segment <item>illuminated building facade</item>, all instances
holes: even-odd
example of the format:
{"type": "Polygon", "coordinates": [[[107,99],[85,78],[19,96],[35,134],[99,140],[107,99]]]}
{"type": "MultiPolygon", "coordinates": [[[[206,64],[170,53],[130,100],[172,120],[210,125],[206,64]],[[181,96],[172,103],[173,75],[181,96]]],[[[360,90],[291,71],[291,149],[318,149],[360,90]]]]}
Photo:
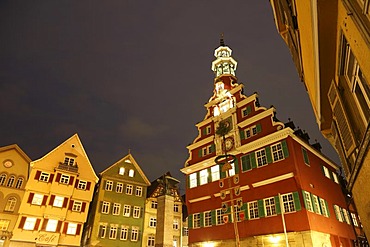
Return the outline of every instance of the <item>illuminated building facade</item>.
{"type": "Polygon", "coordinates": [[[370,2],[366,0],[327,0],[323,1],[311,0],[270,0],[277,29],[290,51],[300,77],[306,87],[319,128],[324,136],[329,140],[339,155],[347,182],[347,190],[354,198],[365,232],[370,236],[370,196],[370,186],[369,182],[370,164],[369,144],[370,136],[370,40],[370,2]]]}
{"type": "Polygon", "coordinates": [[[292,246],[351,246],[355,236],[350,220],[351,214],[347,209],[345,198],[342,192],[338,176],[339,167],[320,152],[319,143],[309,144],[309,135],[294,127],[293,122],[283,123],[275,117],[275,109],[261,106],[257,93],[247,96],[243,95],[243,84],[239,84],[235,75],[237,63],[231,56],[231,49],[221,40],[221,44],[214,52],[216,59],[211,66],[215,74],[213,95],[205,106],[207,112],[205,118],[197,124],[198,135],[188,147],[189,157],[181,171],[187,175],[186,201],[188,213],[189,237],[189,247],[212,246],[234,246],[239,239],[239,246],[286,246],[287,241],[292,246]],[[224,154],[233,155],[228,163],[218,158],[224,154]],[[228,132],[223,136],[219,135],[220,126],[226,126],[228,132]]]}
{"type": "Polygon", "coordinates": [[[18,145],[14,144],[0,148],[0,247],[5,247],[9,246],[10,240],[13,234],[13,228],[14,230],[18,218],[20,205],[25,192],[25,187],[29,174],[29,166],[31,159],[22,151],[18,145]]]}
{"type": "Polygon", "coordinates": [[[131,154],[129,154],[124,157],[100,173],[100,181],[97,187],[95,195],[89,216],[88,222],[85,228],[83,246],[117,246],[138,247],[142,247],[143,235],[144,215],[147,187],[151,184],[131,154]]]}
{"type": "Polygon", "coordinates": [[[95,185],[98,179],[79,138],[77,134],[75,134],[43,157],[30,163],[31,172],[25,188],[25,193],[19,209],[19,216],[10,242],[10,246],[18,247],[29,246],[80,246],[83,225],[86,222],[89,206],[92,199],[95,185]]]}

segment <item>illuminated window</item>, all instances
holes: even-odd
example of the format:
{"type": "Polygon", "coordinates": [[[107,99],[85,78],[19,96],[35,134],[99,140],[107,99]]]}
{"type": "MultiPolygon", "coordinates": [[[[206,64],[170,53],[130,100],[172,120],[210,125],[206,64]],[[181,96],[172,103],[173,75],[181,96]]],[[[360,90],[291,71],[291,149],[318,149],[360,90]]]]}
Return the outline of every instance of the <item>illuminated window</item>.
{"type": "Polygon", "coordinates": [[[129,205],[124,205],[123,216],[128,217],[130,216],[131,206],[129,205]]]}
{"type": "Polygon", "coordinates": [[[5,183],[7,176],[5,173],[2,173],[0,176],[0,184],[2,187],[5,183]]]}
{"type": "Polygon", "coordinates": [[[259,218],[258,203],[258,201],[252,201],[254,202],[249,202],[248,205],[249,217],[250,219],[254,219],[259,218]]]}
{"type": "Polygon", "coordinates": [[[212,224],[212,220],[211,211],[206,211],[208,212],[204,212],[204,225],[205,227],[213,225],[212,224]]]}
{"type": "Polygon", "coordinates": [[[111,225],[110,228],[109,235],[109,239],[116,239],[117,237],[117,226],[115,225],[111,225]]]}
{"type": "Polygon", "coordinates": [[[72,207],[72,211],[80,212],[82,208],[82,202],[80,201],[74,201],[72,207]]]}
{"type": "Polygon", "coordinates": [[[43,202],[44,195],[35,193],[33,196],[31,203],[31,204],[36,205],[42,205],[42,200],[43,202]]]}
{"type": "Polygon", "coordinates": [[[347,224],[351,224],[350,221],[350,219],[349,214],[347,210],[343,208],[342,210],[345,221],[347,224]]]}
{"type": "Polygon", "coordinates": [[[220,176],[219,165],[214,165],[216,166],[211,167],[211,172],[212,182],[215,181],[219,180],[220,178],[220,176]]]}
{"type": "Polygon", "coordinates": [[[151,201],[151,208],[156,209],[157,209],[157,205],[158,205],[157,201],[151,201]]]}
{"type": "Polygon", "coordinates": [[[105,190],[108,191],[112,191],[113,187],[113,181],[107,180],[105,186],[105,190]]]}
{"type": "Polygon", "coordinates": [[[281,196],[282,198],[283,208],[284,212],[293,212],[295,211],[295,207],[293,193],[287,193],[289,194],[285,194],[281,196]]]}
{"type": "Polygon", "coordinates": [[[310,193],[306,191],[304,191],[304,196],[306,207],[307,210],[311,212],[313,212],[313,208],[312,204],[311,197],[310,193]]]}
{"type": "Polygon", "coordinates": [[[154,217],[150,217],[149,223],[149,227],[155,228],[156,226],[156,218],[154,217]]]}
{"type": "Polygon", "coordinates": [[[222,215],[223,217],[222,209],[216,209],[216,225],[220,225],[223,224],[223,220],[222,215]]]}
{"type": "Polygon", "coordinates": [[[62,174],[60,179],[60,183],[65,184],[69,184],[70,176],[68,175],[62,174]]]}
{"type": "Polygon", "coordinates": [[[130,169],[129,172],[129,177],[134,177],[135,171],[132,169],[130,169]]]}
{"type": "Polygon", "coordinates": [[[115,215],[119,215],[120,213],[121,204],[117,203],[113,203],[112,214],[115,215]]]}
{"type": "Polygon", "coordinates": [[[77,187],[77,189],[84,190],[86,190],[87,186],[87,182],[85,181],[79,180],[77,187]]]}
{"type": "Polygon", "coordinates": [[[124,175],[125,171],[125,168],[124,167],[120,167],[119,169],[119,173],[120,175],[124,175]]]}
{"type": "Polygon", "coordinates": [[[121,226],[120,239],[121,240],[127,240],[128,238],[128,227],[126,226],[121,226]]]}
{"type": "Polygon", "coordinates": [[[265,199],[264,200],[266,216],[271,216],[276,215],[276,209],[275,198],[273,197],[265,199]]]}
{"type": "Polygon", "coordinates": [[[133,209],[133,218],[139,218],[140,216],[140,212],[141,208],[138,206],[134,206],[133,209]]]}
{"type": "Polygon", "coordinates": [[[147,245],[147,247],[154,247],[155,245],[155,237],[153,235],[149,235],[151,236],[148,236],[147,245]]]}
{"type": "Polygon", "coordinates": [[[101,211],[101,213],[106,214],[110,213],[109,212],[110,206],[110,202],[103,201],[101,211]]]}
{"type": "Polygon", "coordinates": [[[338,176],[337,175],[335,172],[332,172],[334,182],[338,184],[339,184],[338,176]]]}
{"type": "Polygon", "coordinates": [[[266,165],[268,162],[267,163],[267,158],[266,154],[265,149],[261,149],[261,150],[256,151],[257,165],[259,167],[266,165]]]}
{"type": "Polygon", "coordinates": [[[284,159],[284,155],[281,143],[276,144],[271,146],[273,160],[274,162],[284,159]]]}
{"type": "Polygon", "coordinates": [[[194,173],[189,175],[189,181],[190,179],[189,183],[189,187],[192,188],[196,187],[197,185],[197,173],[194,173]]]}
{"type": "Polygon", "coordinates": [[[200,213],[196,213],[194,214],[193,215],[193,228],[200,228],[201,224],[201,220],[200,213]]]}
{"type": "Polygon", "coordinates": [[[9,226],[10,221],[9,220],[5,220],[1,219],[0,222],[0,231],[7,231],[9,226]]]}
{"type": "Polygon", "coordinates": [[[26,230],[34,230],[37,218],[29,217],[27,217],[23,226],[23,229],[26,230]]]}
{"type": "Polygon", "coordinates": [[[352,221],[353,221],[353,225],[357,227],[359,226],[356,216],[356,214],[355,213],[351,213],[352,221]]]}
{"type": "Polygon", "coordinates": [[[137,241],[138,239],[139,233],[139,229],[136,227],[132,227],[131,234],[131,241],[137,241]]]}
{"type": "Polygon", "coordinates": [[[200,174],[200,185],[202,185],[208,183],[208,170],[206,169],[202,170],[201,170],[199,174],[200,174]]]}
{"type": "Polygon", "coordinates": [[[99,227],[99,237],[101,238],[105,238],[106,234],[107,226],[106,225],[102,225],[102,223],[99,227]]]}
{"type": "Polygon", "coordinates": [[[46,228],[45,231],[50,232],[55,232],[57,227],[58,221],[58,220],[53,219],[49,219],[47,222],[46,228]]]}
{"type": "Polygon", "coordinates": [[[14,197],[10,197],[7,201],[7,203],[6,203],[4,211],[9,212],[13,212],[15,210],[16,202],[17,204],[17,199],[14,197]]]}
{"type": "Polygon", "coordinates": [[[116,192],[118,193],[122,193],[123,191],[123,183],[119,182],[117,182],[116,187],[116,192]]]}
{"type": "Polygon", "coordinates": [[[15,176],[13,175],[11,176],[10,176],[7,182],[7,185],[5,186],[9,187],[13,187],[13,185],[15,181],[15,176]]]}
{"type": "Polygon", "coordinates": [[[15,188],[20,189],[22,187],[24,179],[20,177],[19,179],[18,177],[15,188]]]}
{"type": "Polygon", "coordinates": [[[132,195],[133,191],[133,185],[128,185],[130,184],[126,185],[126,194],[131,195],[132,195]]]}
{"type": "Polygon", "coordinates": [[[46,182],[48,182],[50,177],[50,173],[42,172],[41,173],[39,179],[39,181],[46,182]]]}
{"type": "Polygon", "coordinates": [[[338,205],[334,205],[334,209],[337,219],[341,222],[345,221],[343,220],[343,216],[341,210],[341,209],[338,205]]]}
{"type": "Polygon", "coordinates": [[[68,223],[68,226],[66,234],[71,235],[76,235],[77,229],[77,223],[68,223]]]}
{"type": "Polygon", "coordinates": [[[325,177],[326,177],[330,179],[331,178],[330,175],[329,169],[327,167],[323,166],[323,169],[325,177]]]}
{"type": "Polygon", "coordinates": [[[142,195],[143,189],[141,186],[136,186],[136,188],[135,195],[139,197],[143,196],[142,195]]]}
{"type": "Polygon", "coordinates": [[[173,224],[173,228],[174,230],[178,230],[179,228],[179,223],[178,219],[174,219],[173,224]]]}

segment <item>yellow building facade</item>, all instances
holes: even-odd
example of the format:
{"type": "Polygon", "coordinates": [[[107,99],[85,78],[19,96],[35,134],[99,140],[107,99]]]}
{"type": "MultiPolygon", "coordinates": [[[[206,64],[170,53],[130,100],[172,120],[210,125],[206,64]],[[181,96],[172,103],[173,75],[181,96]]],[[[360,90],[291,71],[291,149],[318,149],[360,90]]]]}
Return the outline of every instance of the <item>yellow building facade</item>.
{"type": "Polygon", "coordinates": [[[0,148],[0,247],[8,247],[18,218],[20,204],[25,192],[25,187],[29,174],[29,166],[31,159],[22,151],[18,145],[14,144],[0,148]]]}
{"type": "MultiPolygon", "coordinates": [[[[335,148],[341,160],[346,179],[349,196],[353,196],[359,214],[366,233],[370,237],[370,198],[366,195],[370,194],[370,160],[369,149],[370,129],[369,125],[370,117],[370,0],[364,0],[270,0],[277,29],[290,51],[299,75],[308,93],[319,129],[335,148]]],[[[354,225],[358,219],[352,219],[354,225]]]]}

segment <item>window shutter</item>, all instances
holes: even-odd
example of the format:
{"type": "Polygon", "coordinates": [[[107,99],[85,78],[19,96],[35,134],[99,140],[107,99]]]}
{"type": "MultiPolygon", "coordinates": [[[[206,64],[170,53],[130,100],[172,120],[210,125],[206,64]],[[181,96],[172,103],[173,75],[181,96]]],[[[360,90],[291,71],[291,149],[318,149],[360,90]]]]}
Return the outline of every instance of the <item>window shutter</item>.
{"type": "Polygon", "coordinates": [[[255,152],[252,152],[250,155],[251,160],[251,164],[252,168],[256,168],[257,167],[256,163],[255,152]]]}
{"type": "Polygon", "coordinates": [[[302,147],[302,151],[303,157],[305,164],[310,164],[309,161],[307,150],[302,147]]]}
{"type": "Polygon", "coordinates": [[[35,180],[39,180],[41,173],[41,171],[37,170],[35,176],[35,180]]]}
{"type": "Polygon", "coordinates": [[[260,133],[262,130],[261,124],[260,123],[256,125],[257,133],[260,133]]]}
{"type": "Polygon", "coordinates": [[[35,222],[34,230],[38,230],[40,225],[41,219],[36,219],[36,224],[35,222]]]}
{"type": "Polygon", "coordinates": [[[302,193],[304,201],[304,205],[306,209],[307,210],[308,210],[307,205],[307,199],[306,194],[304,190],[302,190],[302,193]]]}
{"type": "Polygon", "coordinates": [[[197,174],[197,186],[201,185],[200,184],[200,173],[199,172],[195,173],[197,174]]]}
{"type": "Polygon", "coordinates": [[[46,205],[47,200],[48,196],[46,195],[44,195],[43,198],[42,205],[46,205]]]}
{"type": "Polygon", "coordinates": [[[220,178],[222,178],[222,179],[226,177],[226,171],[224,172],[222,171],[223,165],[220,165],[220,178]]]}
{"type": "Polygon", "coordinates": [[[50,174],[50,176],[48,182],[48,183],[52,183],[53,182],[54,174],[50,174]]]}
{"type": "Polygon", "coordinates": [[[198,152],[198,157],[202,157],[202,149],[199,149],[198,152]]]}
{"type": "Polygon", "coordinates": [[[211,223],[212,225],[216,225],[216,212],[217,211],[213,210],[211,212],[211,223]]]}
{"type": "Polygon", "coordinates": [[[200,214],[200,227],[204,227],[204,212],[203,212],[201,213],[200,214]]]}
{"type": "Polygon", "coordinates": [[[58,221],[57,228],[56,227],[56,232],[60,233],[58,232],[60,232],[63,221],[58,221]]]}
{"type": "Polygon", "coordinates": [[[67,232],[68,226],[68,222],[66,222],[64,223],[63,232],[61,233],[66,234],[67,232]]]}
{"type": "Polygon", "coordinates": [[[86,202],[84,202],[82,203],[81,212],[85,212],[86,206],[86,202]]]}
{"type": "Polygon", "coordinates": [[[204,136],[206,135],[206,128],[202,128],[201,131],[201,135],[204,136]]]}
{"type": "Polygon", "coordinates": [[[66,196],[64,199],[63,206],[61,207],[66,208],[68,204],[68,199],[66,196]]]}
{"type": "Polygon", "coordinates": [[[238,158],[236,158],[234,164],[235,170],[235,174],[238,174],[239,173],[239,169],[238,158]]]}
{"type": "Polygon", "coordinates": [[[301,210],[301,206],[299,197],[299,193],[297,192],[293,192],[294,203],[296,211],[300,211],[301,210]]]}
{"type": "Polygon", "coordinates": [[[248,116],[251,112],[251,107],[249,104],[246,109],[247,114],[248,116]]]}
{"type": "Polygon", "coordinates": [[[263,200],[258,200],[258,209],[260,219],[261,217],[265,217],[264,205],[263,200]]]}
{"type": "Polygon", "coordinates": [[[312,205],[313,210],[315,213],[320,212],[320,209],[316,207],[316,206],[313,194],[310,193],[310,194],[312,205]]]}
{"type": "Polygon", "coordinates": [[[208,183],[212,182],[212,178],[211,173],[212,175],[211,170],[211,168],[208,168],[207,171],[208,175],[207,176],[207,181],[208,183]]]}
{"type": "Polygon", "coordinates": [[[241,140],[244,140],[245,138],[245,134],[244,130],[240,130],[240,136],[241,140]]]}
{"type": "Polygon", "coordinates": [[[56,178],[56,182],[60,183],[58,182],[60,182],[61,174],[62,173],[57,173],[56,178]]]}
{"type": "Polygon", "coordinates": [[[244,216],[245,220],[248,220],[249,219],[248,212],[248,207],[247,203],[244,203],[241,209],[242,210],[244,211],[244,216]]]}
{"type": "Polygon", "coordinates": [[[74,202],[75,201],[71,199],[69,203],[69,205],[68,210],[72,210],[74,202]]]}
{"type": "Polygon", "coordinates": [[[48,219],[44,219],[41,229],[43,232],[45,230],[48,222],[48,219]]]}
{"type": "Polygon", "coordinates": [[[72,176],[70,176],[69,185],[73,185],[74,177],[72,176]]]}
{"type": "Polygon", "coordinates": [[[212,153],[215,152],[215,144],[213,144],[215,143],[211,144],[211,151],[212,153]]]}
{"type": "Polygon", "coordinates": [[[23,216],[20,221],[18,228],[23,229],[25,221],[26,221],[26,217],[23,216]]]}
{"type": "Polygon", "coordinates": [[[49,205],[51,205],[52,206],[54,202],[55,196],[56,195],[52,195],[50,196],[49,205]]]}
{"type": "Polygon", "coordinates": [[[91,184],[91,182],[87,182],[86,190],[90,190],[91,184]]]}
{"type": "Polygon", "coordinates": [[[191,229],[193,228],[193,216],[191,213],[188,217],[188,228],[191,229]]]}
{"type": "Polygon", "coordinates": [[[76,235],[80,235],[81,231],[81,224],[77,224],[76,235]]]}
{"type": "Polygon", "coordinates": [[[267,161],[268,163],[272,163],[273,162],[272,159],[271,150],[270,146],[269,146],[265,148],[266,158],[267,156],[267,161]]]}
{"type": "Polygon", "coordinates": [[[190,175],[187,175],[186,177],[187,187],[190,188],[190,175]]]}
{"type": "Polygon", "coordinates": [[[277,214],[281,214],[280,198],[279,196],[278,196],[274,196],[275,206],[276,212],[277,214]]]}
{"type": "Polygon", "coordinates": [[[76,179],[76,182],[74,187],[77,188],[78,188],[79,180],[80,179],[76,179]]]}
{"type": "Polygon", "coordinates": [[[325,200],[324,200],[327,213],[327,216],[330,217],[330,213],[328,205],[328,202],[325,200]]]}
{"type": "Polygon", "coordinates": [[[287,144],[285,140],[284,139],[281,143],[283,149],[284,157],[285,158],[289,157],[289,154],[287,144]]]}
{"type": "Polygon", "coordinates": [[[34,193],[30,193],[28,198],[27,203],[32,203],[33,197],[34,197],[34,193]]]}

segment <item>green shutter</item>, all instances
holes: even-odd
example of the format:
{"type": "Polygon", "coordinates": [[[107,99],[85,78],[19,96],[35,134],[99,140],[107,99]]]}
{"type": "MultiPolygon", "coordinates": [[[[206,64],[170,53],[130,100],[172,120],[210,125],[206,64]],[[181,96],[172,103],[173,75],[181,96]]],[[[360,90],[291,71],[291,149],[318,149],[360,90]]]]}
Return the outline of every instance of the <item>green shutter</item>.
{"type": "Polygon", "coordinates": [[[260,219],[261,217],[265,217],[264,203],[263,200],[258,200],[258,209],[260,219]]]}
{"type": "Polygon", "coordinates": [[[212,225],[216,225],[216,212],[217,211],[213,210],[211,212],[211,221],[212,225]]]}
{"type": "Polygon", "coordinates": [[[251,165],[251,161],[250,156],[248,153],[247,155],[245,155],[241,157],[242,165],[242,171],[247,171],[252,169],[251,165]]]}
{"type": "Polygon", "coordinates": [[[267,161],[268,163],[272,163],[273,162],[272,159],[271,150],[270,146],[269,146],[265,148],[266,158],[267,156],[267,161]]]}
{"type": "Polygon", "coordinates": [[[198,152],[198,157],[202,157],[202,149],[199,149],[198,152]]]}
{"type": "Polygon", "coordinates": [[[257,167],[256,163],[255,152],[252,152],[250,155],[251,160],[251,164],[252,168],[256,168],[257,167]]]}
{"type": "Polygon", "coordinates": [[[286,159],[289,155],[287,144],[285,140],[284,139],[281,143],[283,150],[284,156],[286,159]]]}
{"type": "Polygon", "coordinates": [[[206,128],[202,128],[201,131],[202,135],[201,133],[202,136],[206,135],[206,128]]]}
{"type": "Polygon", "coordinates": [[[198,172],[196,172],[197,178],[197,186],[201,185],[200,184],[200,173],[198,172]]]}
{"type": "Polygon", "coordinates": [[[245,138],[245,134],[244,130],[240,130],[240,136],[241,140],[244,140],[245,138]]]}
{"type": "Polygon", "coordinates": [[[309,165],[310,164],[308,156],[307,150],[302,147],[302,151],[305,164],[309,165]]]}
{"type": "Polygon", "coordinates": [[[188,228],[191,229],[193,228],[193,216],[191,213],[188,217],[188,228]]]}
{"type": "Polygon", "coordinates": [[[222,178],[222,179],[226,177],[226,172],[224,172],[222,171],[223,165],[220,165],[220,178],[222,178]]]}
{"type": "Polygon", "coordinates": [[[315,202],[313,194],[310,193],[312,206],[314,212],[317,213],[319,209],[317,208],[315,202]]]}
{"type": "Polygon", "coordinates": [[[215,143],[211,144],[211,151],[212,153],[215,152],[215,144],[213,144],[215,143]]]}
{"type": "Polygon", "coordinates": [[[249,220],[248,208],[248,204],[246,203],[244,204],[243,205],[243,206],[245,214],[245,220],[249,220]]]}
{"type": "Polygon", "coordinates": [[[302,193],[304,201],[304,205],[306,209],[307,210],[308,210],[307,205],[307,201],[306,194],[304,190],[302,190],[302,193]]]}
{"type": "Polygon", "coordinates": [[[279,214],[281,213],[280,200],[279,196],[274,196],[275,203],[276,213],[279,214]]]}
{"type": "Polygon", "coordinates": [[[261,124],[257,124],[256,126],[257,132],[258,133],[262,131],[261,124]]]}
{"type": "Polygon", "coordinates": [[[251,106],[249,104],[246,109],[247,111],[248,116],[251,112],[251,106]]]}
{"type": "Polygon", "coordinates": [[[296,211],[300,211],[301,210],[301,206],[299,197],[299,193],[297,192],[293,192],[294,203],[296,211]]]}
{"type": "Polygon", "coordinates": [[[186,176],[186,181],[187,179],[186,183],[187,181],[187,187],[190,188],[190,174],[186,176]]]}
{"type": "Polygon", "coordinates": [[[335,210],[335,206],[337,205],[333,205],[334,210],[336,217],[337,220],[339,220],[339,218],[337,210],[335,210]]]}
{"type": "Polygon", "coordinates": [[[208,183],[212,182],[212,178],[211,173],[212,175],[211,170],[211,168],[208,168],[207,171],[207,175],[208,173],[207,178],[208,183]]]}
{"type": "Polygon", "coordinates": [[[329,217],[330,217],[330,213],[327,201],[325,200],[324,199],[326,209],[328,216],[329,217]]]}
{"type": "Polygon", "coordinates": [[[236,158],[234,163],[235,173],[236,174],[238,174],[240,169],[239,170],[238,158],[236,158]]]}
{"type": "Polygon", "coordinates": [[[200,214],[200,227],[204,227],[204,212],[203,212],[201,213],[200,214]]]}

